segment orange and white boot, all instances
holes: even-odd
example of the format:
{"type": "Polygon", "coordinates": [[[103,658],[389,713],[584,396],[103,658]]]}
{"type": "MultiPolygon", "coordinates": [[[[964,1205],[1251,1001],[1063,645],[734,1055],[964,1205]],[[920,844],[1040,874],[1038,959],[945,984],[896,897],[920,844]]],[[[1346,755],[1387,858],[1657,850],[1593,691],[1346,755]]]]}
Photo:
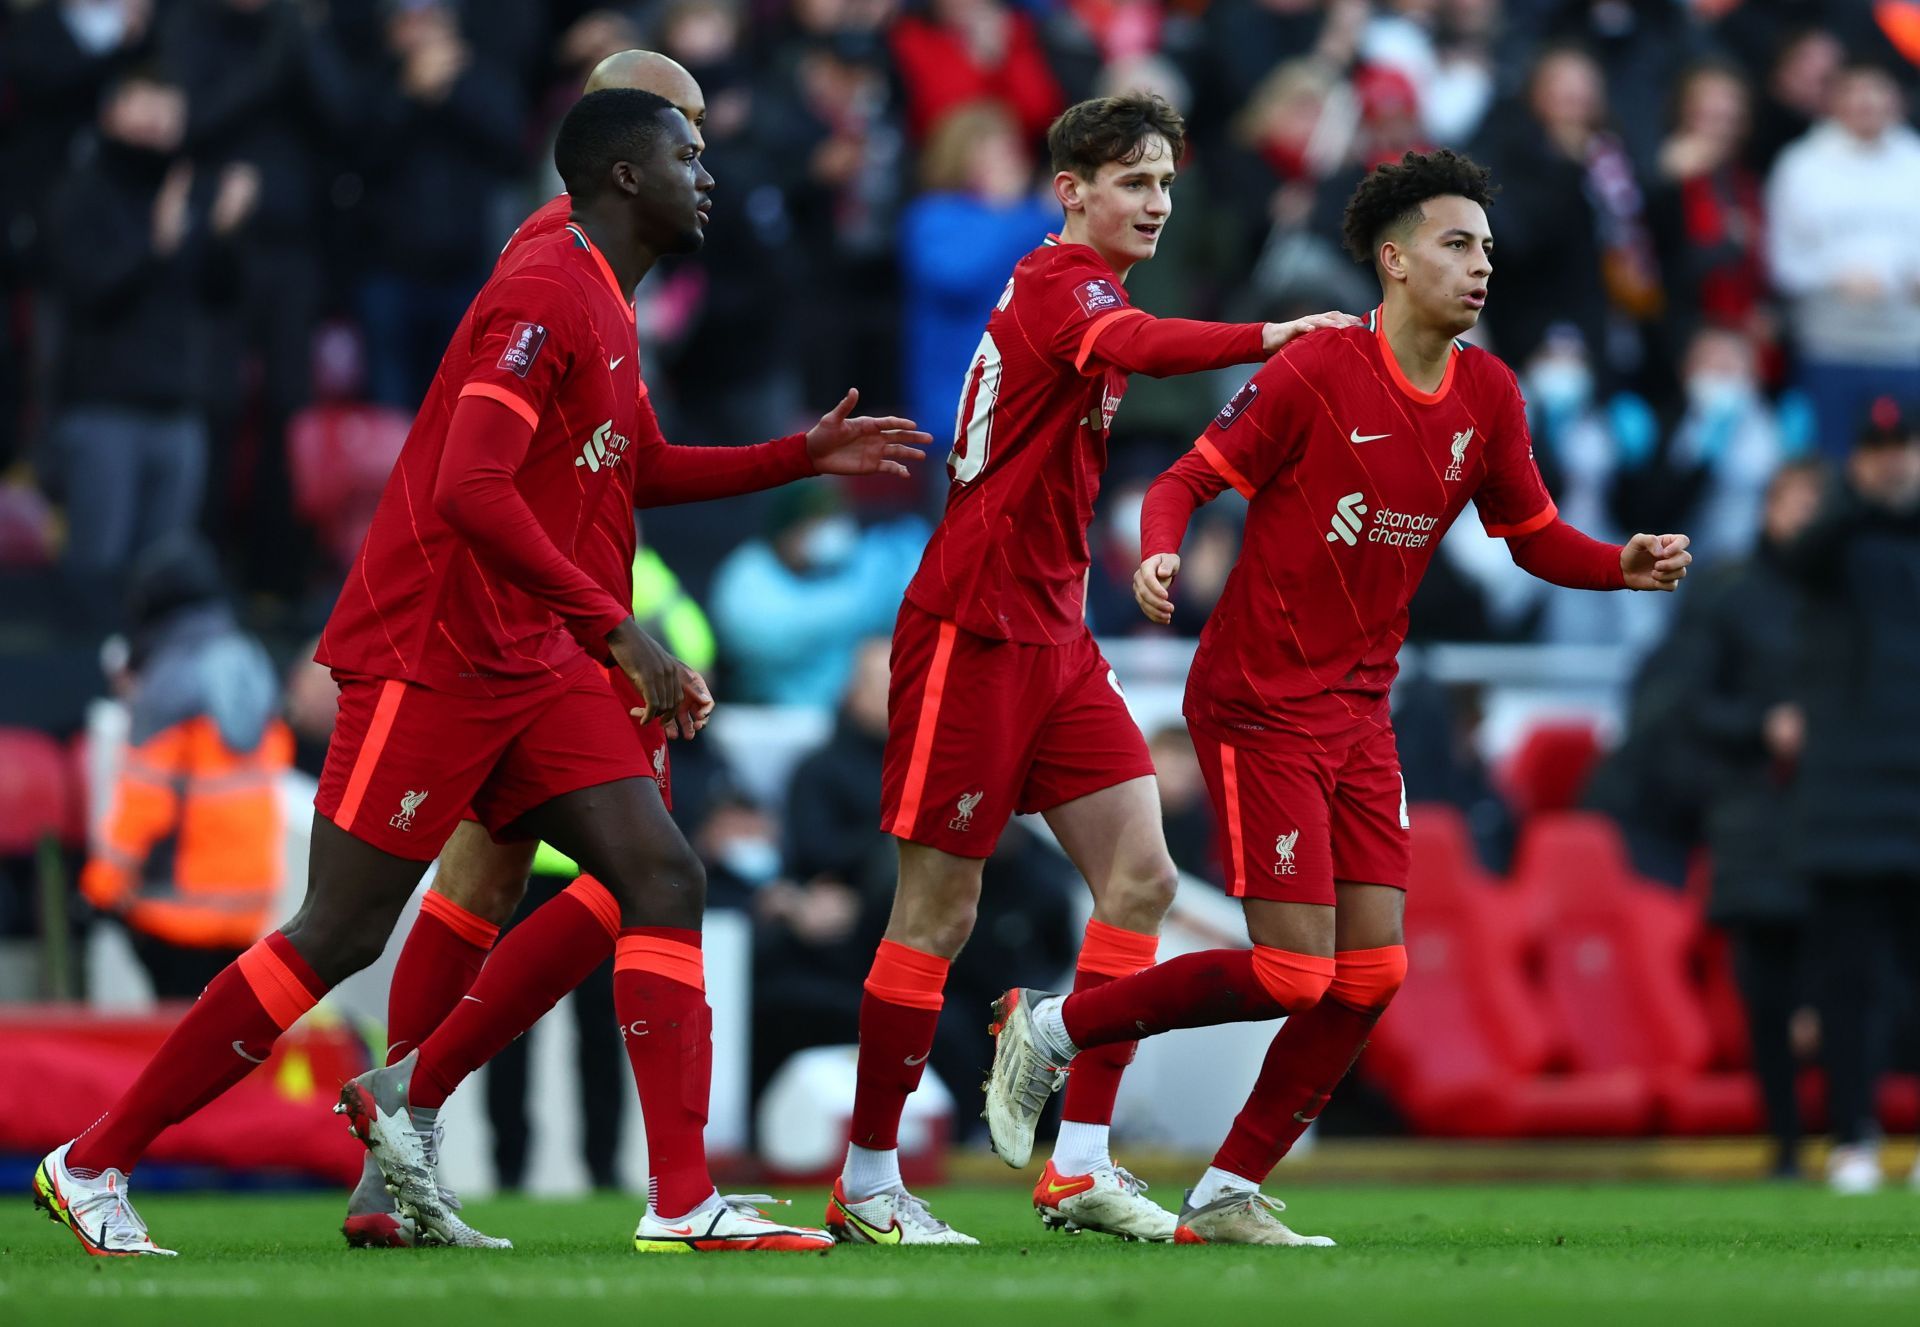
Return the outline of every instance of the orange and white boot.
{"type": "Polygon", "coordinates": [[[1033,1204],[1045,1227],[1073,1233],[1090,1230],[1129,1240],[1168,1242],[1173,1240],[1178,1222],[1174,1214],[1144,1196],[1148,1186],[1122,1167],[1109,1162],[1084,1175],[1062,1175],[1050,1159],[1034,1187],[1033,1204]]]}
{"type": "Polygon", "coordinates": [[[785,1224],[769,1219],[759,1208],[779,1201],[768,1195],[716,1195],[684,1217],[669,1222],[648,1209],[635,1231],[634,1246],[638,1252],[667,1253],[742,1251],[818,1252],[831,1249],[836,1241],[825,1230],[785,1224]]]}
{"type": "Polygon", "coordinates": [[[826,1211],[825,1226],[836,1242],[883,1245],[978,1245],[978,1241],[933,1216],[926,1202],[901,1187],[889,1188],[857,1202],[848,1197],[843,1179],[836,1180],[826,1211]]]}

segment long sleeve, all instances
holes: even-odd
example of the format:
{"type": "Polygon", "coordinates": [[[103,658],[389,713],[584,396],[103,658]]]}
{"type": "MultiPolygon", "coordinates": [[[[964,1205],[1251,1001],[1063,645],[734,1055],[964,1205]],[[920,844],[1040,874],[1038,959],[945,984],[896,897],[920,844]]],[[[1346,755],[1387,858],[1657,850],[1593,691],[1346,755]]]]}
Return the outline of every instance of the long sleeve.
{"type": "Polygon", "coordinates": [[[816,473],[807,451],[805,434],[796,434],[752,446],[681,446],[668,443],[649,404],[643,401],[640,412],[640,435],[635,444],[635,506],[648,508],[734,497],[783,485],[816,473]]]}
{"type": "Polygon", "coordinates": [[[514,484],[514,476],[526,455],[532,434],[518,414],[478,395],[460,399],[450,424],[433,494],[434,510],[469,543],[476,557],[522,590],[542,601],[564,620],[578,640],[598,640],[631,615],[630,609],[598,586],[555,546],[514,484]]]}
{"type": "Polygon", "coordinates": [[[1166,553],[1178,553],[1194,511],[1226,490],[1229,484],[1198,450],[1194,449],[1184,455],[1151,485],[1145,498],[1141,518],[1141,550],[1143,559],[1166,553]]]}
{"type": "Polygon", "coordinates": [[[1627,588],[1620,560],[1621,547],[1590,538],[1560,519],[1556,518],[1533,533],[1507,538],[1510,554],[1516,565],[1537,578],[1567,588],[1594,590],[1617,590],[1627,588]]]}
{"type": "Polygon", "coordinates": [[[1085,372],[1089,363],[1098,360],[1130,373],[1140,373],[1152,377],[1170,377],[1248,363],[1257,363],[1266,358],[1263,346],[1264,323],[1227,324],[1172,318],[1155,318],[1135,309],[1119,312],[1089,330],[1076,358],[1075,366],[1085,372]]]}
{"type": "Polygon", "coordinates": [[[188,775],[188,743],[182,728],[174,725],[127,750],[100,846],[81,874],[80,891],[94,908],[110,912],[126,904],[137,889],[154,845],[175,831],[180,819],[181,790],[188,775]]]}

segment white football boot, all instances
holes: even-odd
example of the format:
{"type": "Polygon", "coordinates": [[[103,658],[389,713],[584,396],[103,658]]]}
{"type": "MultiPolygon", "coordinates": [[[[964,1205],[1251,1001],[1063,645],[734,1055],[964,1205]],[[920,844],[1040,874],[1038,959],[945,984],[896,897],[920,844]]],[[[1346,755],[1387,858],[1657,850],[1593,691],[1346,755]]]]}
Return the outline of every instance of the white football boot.
{"type": "Polygon", "coordinates": [[[688,1215],[671,1221],[658,1217],[650,1207],[635,1230],[634,1247],[638,1252],[661,1253],[762,1251],[817,1252],[833,1248],[834,1238],[825,1230],[784,1224],[768,1218],[759,1207],[784,1202],[769,1195],[717,1195],[688,1215]]]}
{"type": "Polygon", "coordinates": [[[1235,1244],[1303,1247],[1335,1247],[1335,1241],[1331,1237],[1300,1235],[1279,1220],[1277,1214],[1285,1209],[1285,1204],[1254,1189],[1231,1191],[1222,1197],[1200,1207],[1184,1206],[1174,1238],[1179,1244],[1235,1244]]]}
{"type": "Polygon", "coordinates": [[[888,1245],[978,1245],[978,1240],[933,1217],[926,1202],[901,1187],[887,1189],[859,1202],[848,1199],[843,1180],[837,1178],[825,1215],[825,1228],[837,1243],[888,1245]]]}
{"type": "Polygon", "coordinates": [[[989,1030],[995,1039],[995,1053],[987,1084],[985,1114],[993,1149],[1008,1166],[1023,1169],[1030,1161],[1036,1127],[1049,1097],[1065,1083],[1065,1065],[1046,1053],[1038,1042],[1032,1011],[1037,1002],[1055,997],[1054,993],[1019,987],[1006,992],[993,1006],[993,1022],[989,1030]]]}
{"type": "Polygon", "coordinates": [[[1082,1176],[1062,1175],[1050,1159],[1033,1190],[1033,1203],[1044,1226],[1072,1233],[1088,1230],[1113,1235],[1122,1240],[1173,1241],[1178,1221],[1174,1214],[1143,1195],[1149,1186],[1121,1167],[1109,1162],[1082,1176]]]}
{"type": "Polygon", "coordinates": [[[128,1175],[112,1167],[89,1179],[76,1178],[65,1165],[72,1141],[44,1157],[37,1169],[32,1183],[35,1206],[45,1210],[51,1219],[67,1227],[89,1254],[96,1256],[177,1256],[175,1251],[159,1247],[151,1240],[146,1226],[128,1200],[128,1175]]]}

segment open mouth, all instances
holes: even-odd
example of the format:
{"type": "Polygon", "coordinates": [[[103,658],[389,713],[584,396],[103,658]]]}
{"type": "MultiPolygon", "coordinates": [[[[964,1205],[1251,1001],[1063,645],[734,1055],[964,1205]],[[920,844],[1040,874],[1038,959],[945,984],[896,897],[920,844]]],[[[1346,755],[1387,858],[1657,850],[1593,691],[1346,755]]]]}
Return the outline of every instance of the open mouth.
{"type": "Polygon", "coordinates": [[[1462,296],[1463,301],[1470,307],[1476,309],[1484,308],[1487,296],[1487,291],[1485,287],[1477,287],[1462,296]]]}
{"type": "Polygon", "coordinates": [[[1163,223],[1138,223],[1133,228],[1137,234],[1150,241],[1156,241],[1161,231],[1163,223]]]}

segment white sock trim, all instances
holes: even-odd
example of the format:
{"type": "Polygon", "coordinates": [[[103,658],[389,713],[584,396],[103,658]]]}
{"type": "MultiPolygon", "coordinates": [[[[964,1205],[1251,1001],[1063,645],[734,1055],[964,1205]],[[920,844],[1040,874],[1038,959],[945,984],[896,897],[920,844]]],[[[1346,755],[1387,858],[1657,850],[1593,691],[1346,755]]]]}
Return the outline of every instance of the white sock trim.
{"type": "Polygon", "coordinates": [[[1103,1166],[1110,1165],[1110,1125],[1062,1120],[1052,1159],[1056,1170],[1063,1175],[1073,1176],[1086,1175],[1103,1166]]]}
{"type": "Polygon", "coordinates": [[[842,1174],[843,1187],[849,1201],[863,1201],[885,1190],[903,1187],[897,1149],[868,1149],[850,1143],[842,1174]]]}
{"type": "Polygon", "coordinates": [[[1057,996],[1038,1002],[1032,1013],[1035,1032],[1042,1049],[1058,1063],[1065,1064],[1079,1054],[1079,1048],[1074,1045],[1065,1028],[1063,1014],[1065,996],[1057,996]]]}
{"type": "Polygon", "coordinates": [[[1210,1166],[1193,1189],[1189,1203],[1194,1208],[1202,1207],[1234,1192],[1258,1191],[1260,1186],[1257,1182],[1225,1170],[1210,1166]]]}

